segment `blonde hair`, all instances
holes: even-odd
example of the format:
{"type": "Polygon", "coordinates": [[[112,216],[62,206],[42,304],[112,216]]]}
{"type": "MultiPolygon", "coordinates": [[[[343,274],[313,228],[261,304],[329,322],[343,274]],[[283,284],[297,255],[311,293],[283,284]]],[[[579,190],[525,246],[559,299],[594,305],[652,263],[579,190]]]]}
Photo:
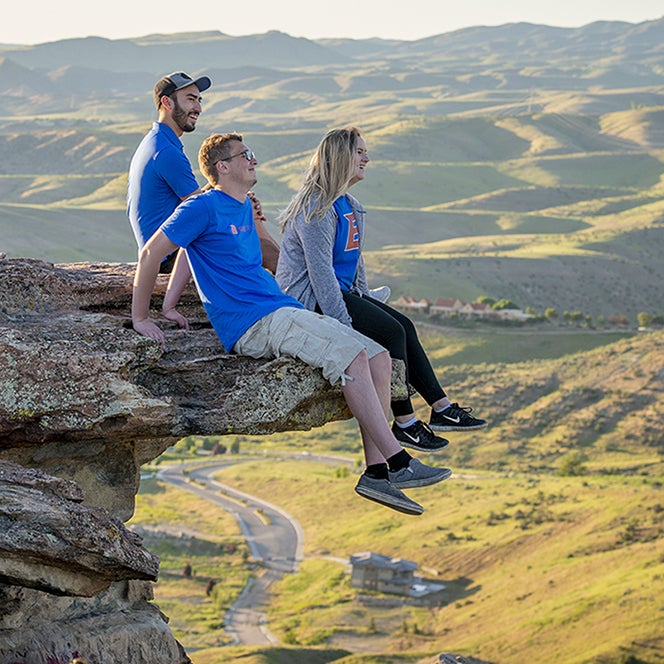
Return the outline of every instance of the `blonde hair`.
{"type": "Polygon", "coordinates": [[[198,157],[199,168],[212,186],[217,185],[217,174],[214,166],[219,161],[226,159],[230,156],[230,151],[229,142],[233,141],[242,142],[244,137],[238,133],[225,133],[223,134],[213,134],[205,139],[199,150],[198,157]]]}
{"type": "Polygon", "coordinates": [[[350,182],[355,172],[355,158],[360,131],[353,126],[330,130],[323,138],[316,149],[305,172],[301,187],[278,217],[282,230],[302,212],[307,223],[316,217],[323,217],[338,197],[346,193],[350,186],[350,182]]]}

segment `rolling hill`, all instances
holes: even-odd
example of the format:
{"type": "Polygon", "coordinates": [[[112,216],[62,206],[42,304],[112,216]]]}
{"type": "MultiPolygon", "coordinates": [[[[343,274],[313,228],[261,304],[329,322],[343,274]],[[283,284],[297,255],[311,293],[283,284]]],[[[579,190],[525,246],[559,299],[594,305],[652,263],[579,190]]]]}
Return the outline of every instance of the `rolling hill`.
{"type": "Polygon", "coordinates": [[[132,152],[154,117],[149,91],[155,79],[173,67],[210,74],[215,84],[206,95],[198,130],[185,138],[185,147],[194,164],[199,143],[210,131],[240,130],[260,158],[258,193],[272,218],[286,204],[315,145],[329,126],[355,124],[365,133],[371,156],[367,179],[354,191],[368,209],[367,259],[372,280],[389,282],[395,293],[431,298],[457,295],[460,282],[465,296],[505,297],[535,309],[581,310],[592,316],[664,312],[664,263],[658,259],[664,249],[662,194],[664,190],[664,63],[659,45],[664,37],[664,19],[638,24],[596,23],[575,30],[525,24],[461,30],[411,42],[388,40],[302,40],[276,32],[235,38],[219,32],[152,35],[130,40],[80,39],[0,49],[0,228],[3,252],[62,261],[77,257],[95,260],[134,260],[135,253],[124,215],[124,179],[132,152]],[[38,229],[58,216],[68,219],[68,226],[38,229]],[[16,219],[30,219],[23,232],[16,219]],[[76,251],[65,248],[75,237],[76,251]]]}
{"type": "MultiPolygon", "coordinates": [[[[460,652],[491,663],[560,662],[579,664],[657,663],[662,657],[662,518],[661,487],[663,426],[664,333],[658,331],[608,343],[589,351],[548,359],[507,362],[460,363],[440,358],[439,369],[456,394],[464,394],[491,423],[487,431],[450,435],[451,445],[441,454],[428,456],[428,462],[450,464],[456,475],[443,485],[413,492],[427,506],[423,517],[411,520],[356,500],[350,494],[355,475],[307,456],[302,450],[345,456],[360,455],[357,431],[349,422],[295,436],[281,433],[270,440],[240,442],[249,457],[219,473],[219,481],[277,504],[298,519],[305,532],[305,559],[298,575],[285,577],[271,592],[268,627],[283,643],[325,649],[343,648],[356,654],[343,662],[430,663],[438,652],[460,652]],[[432,604],[351,588],[339,561],[366,550],[417,562],[424,576],[446,586],[432,604]],[[286,451],[302,460],[293,462],[286,451]]],[[[200,662],[245,661],[248,651],[232,658],[226,649],[210,649],[194,653],[200,662]]],[[[193,644],[208,637],[203,630],[187,632],[193,644]]],[[[432,350],[439,344],[434,334],[426,341],[432,350]]]]}
{"type": "MultiPolygon", "coordinates": [[[[150,90],[157,79],[172,69],[209,74],[213,79],[196,132],[184,138],[185,150],[195,165],[199,142],[212,131],[240,130],[260,160],[257,193],[272,220],[287,203],[316,144],[327,129],[344,124],[358,125],[367,140],[371,160],[365,180],[353,190],[367,208],[366,260],[372,284],[388,283],[396,296],[508,299],[535,310],[579,311],[592,317],[629,316],[629,329],[576,332],[564,327],[473,330],[422,326],[438,374],[493,421],[487,433],[450,446],[452,463],[466,475],[432,499],[423,523],[405,525],[353,502],[346,509],[350,480],[313,467],[304,478],[300,467],[256,468],[224,478],[254,492],[258,485],[306,526],[310,558],[346,555],[380,540],[382,552],[411,558],[436,571],[456,593],[446,606],[384,616],[396,628],[382,635],[381,647],[409,662],[452,647],[495,662],[556,661],[600,664],[648,661],[661,653],[661,540],[662,368],[662,332],[634,333],[637,312],[664,313],[664,19],[637,24],[599,22],[575,30],[524,24],[462,30],[415,41],[330,39],[313,42],[278,33],[233,37],[217,31],[110,40],[94,38],[0,48],[0,253],[54,261],[134,261],[137,253],[125,214],[126,171],[133,151],[155,117],[150,90]],[[415,621],[428,629],[392,638],[401,625],[415,621]],[[321,529],[321,512],[335,518],[327,529],[321,529]],[[304,503],[292,486],[318,498],[304,503]]],[[[372,613],[355,604],[329,608],[284,583],[274,597],[274,629],[301,643],[345,647],[372,613]]],[[[283,446],[316,444],[346,451],[346,434],[315,431],[283,446]]],[[[312,560],[302,576],[313,585],[322,561],[312,560]]],[[[355,655],[351,661],[380,661],[355,655]]]]}

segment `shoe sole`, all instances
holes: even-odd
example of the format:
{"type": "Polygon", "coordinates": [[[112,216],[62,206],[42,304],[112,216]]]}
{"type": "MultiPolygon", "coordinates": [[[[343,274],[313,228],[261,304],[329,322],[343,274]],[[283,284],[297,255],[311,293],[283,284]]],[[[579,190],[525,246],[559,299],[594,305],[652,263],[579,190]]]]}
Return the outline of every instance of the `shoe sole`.
{"type": "Polygon", "coordinates": [[[390,502],[390,496],[387,495],[381,492],[373,491],[364,487],[356,487],[355,490],[358,495],[405,514],[412,515],[420,515],[424,512],[424,508],[413,501],[412,503],[401,503],[394,500],[390,502]]]}
{"type": "Polygon", "coordinates": [[[389,479],[392,486],[399,489],[412,488],[419,488],[433,485],[449,478],[452,474],[452,469],[444,468],[436,475],[426,478],[408,480],[401,482],[389,479]]]}
{"type": "Polygon", "coordinates": [[[419,451],[424,452],[434,452],[439,451],[447,447],[450,442],[445,439],[440,439],[444,441],[444,444],[442,444],[438,447],[433,448],[429,447],[420,446],[415,443],[411,441],[404,441],[399,438],[396,438],[402,446],[419,451]]]}
{"type": "Polygon", "coordinates": [[[429,423],[429,427],[434,431],[441,431],[445,432],[454,431],[468,431],[482,429],[488,427],[488,422],[483,424],[477,425],[468,426],[454,425],[442,425],[429,423]]]}

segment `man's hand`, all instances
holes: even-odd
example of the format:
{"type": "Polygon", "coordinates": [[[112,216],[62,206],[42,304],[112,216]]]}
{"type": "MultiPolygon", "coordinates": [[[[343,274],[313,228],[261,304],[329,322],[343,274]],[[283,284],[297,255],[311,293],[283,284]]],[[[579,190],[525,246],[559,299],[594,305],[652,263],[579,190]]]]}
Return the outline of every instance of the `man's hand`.
{"type": "Polygon", "coordinates": [[[175,308],[173,308],[166,310],[162,310],[162,315],[166,318],[176,323],[181,329],[188,330],[189,328],[188,322],[187,318],[178,312],[175,308]]]}
{"type": "Polygon", "coordinates": [[[158,230],[143,247],[139,255],[134,282],[131,312],[133,327],[135,331],[142,335],[160,341],[163,350],[165,346],[165,337],[163,332],[149,317],[151,295],[155,285],[161,260],[178,249],[177,245],[173,244],[162,231],[158,230]]]}
{"type": "Polygon", "coordinates": [[[253,213],[254,221],[260,221],[265,222],[267,220],[262,211],[262,206],[260,201],[253,191],[249,191],[247,195],[251,201],[253,206],[253,213]]]}
{"type": "Polygon", "coordinates": [[[160,341],[162,348],[165,346],[165,337],[163,332],[150,318],[139,321],[133,321],[133,327],[135,331],[144,336],[160,341]]]}

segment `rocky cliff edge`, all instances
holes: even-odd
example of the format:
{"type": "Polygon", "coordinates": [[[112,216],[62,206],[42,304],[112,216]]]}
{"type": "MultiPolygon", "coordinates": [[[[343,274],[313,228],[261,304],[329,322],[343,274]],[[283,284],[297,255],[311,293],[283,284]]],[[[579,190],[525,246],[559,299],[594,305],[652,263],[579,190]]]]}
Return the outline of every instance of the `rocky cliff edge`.
{"type": "MultiPolygon", "coordinates": [[[[159,456],[170,445],[186,435],[260,434],[307,429],[350,416],[338,387],[331,387],[318,371],[290,358],[262,361],[228,355],[212,330],[193,287],[185,291],[179,309],[189,318],[191,329],[185,333],[165,320],[166,348],[133,332],[129,318],[134,264],[53,264],[31,259],[6,259],[0,255],[0,664],[61,664],[81,653],[91,662],[174,663],[190,661],[167,627],[167,620],[152,603],[151,581],[158,576],[158,558],[143,548],[141,539],[123,526],[133,513],[141,465],[159,456]]],[[[157,317],[167,279],[160,276],[152,301],[157,317]]],[[[402,367],[395,367],[394,393],[403,394],[402,367]]]]}

